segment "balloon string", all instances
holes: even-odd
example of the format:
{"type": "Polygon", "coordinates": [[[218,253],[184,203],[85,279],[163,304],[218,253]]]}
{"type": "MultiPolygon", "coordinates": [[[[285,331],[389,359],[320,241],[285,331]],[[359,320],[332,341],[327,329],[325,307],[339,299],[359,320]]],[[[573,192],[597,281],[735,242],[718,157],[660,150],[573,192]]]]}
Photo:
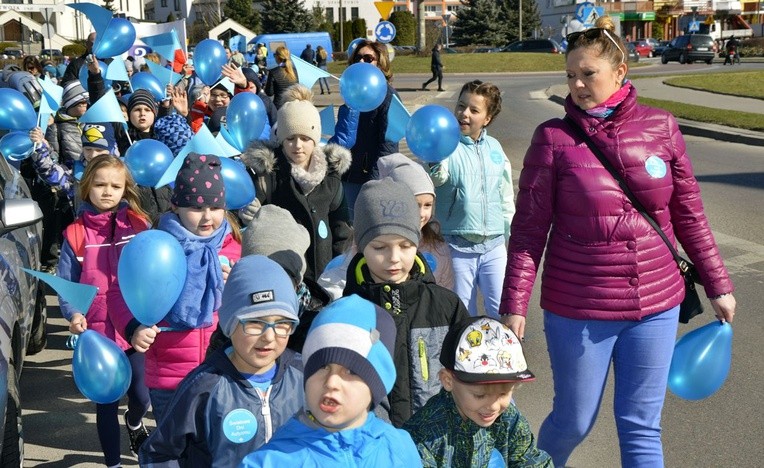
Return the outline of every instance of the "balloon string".
{"type": "Polygon", "coordinates": [[[75,349],[78,341],[79,336],[77,335],[71,334],[67,339],[66,343],[66,347],[73,350],[75,349]]]}
{"type": "Polygon", "coordinates": [[[162,332],[177,331],[180,330],[172,327],[171,327],[158,327],[161,333],[162,332]]]}

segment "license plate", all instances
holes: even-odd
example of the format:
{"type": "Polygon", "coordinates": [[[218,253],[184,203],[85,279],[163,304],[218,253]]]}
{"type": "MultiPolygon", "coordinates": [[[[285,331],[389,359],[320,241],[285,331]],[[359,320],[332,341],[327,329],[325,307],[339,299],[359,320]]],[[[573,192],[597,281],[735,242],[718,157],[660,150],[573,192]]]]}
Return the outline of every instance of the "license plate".
{"type": "Polygon", "coordinates": [[[698,51],[707,51],[710,50],[706,47],[700,47],[699,46],[698,51]]]}

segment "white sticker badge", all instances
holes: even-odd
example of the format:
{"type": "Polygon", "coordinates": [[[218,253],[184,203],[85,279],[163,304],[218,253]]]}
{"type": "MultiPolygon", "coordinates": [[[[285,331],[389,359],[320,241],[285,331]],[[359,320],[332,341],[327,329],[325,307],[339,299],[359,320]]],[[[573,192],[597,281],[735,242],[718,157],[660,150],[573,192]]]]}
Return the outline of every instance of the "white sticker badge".
{"type": "Polygon", "coordinates": [[[645,162],[645,168],[647,172],[651,177],[656,179],[665,177],[667,172],[667,168],[666,163],[659,157],[654,155],[647,158],[645,162]]]}

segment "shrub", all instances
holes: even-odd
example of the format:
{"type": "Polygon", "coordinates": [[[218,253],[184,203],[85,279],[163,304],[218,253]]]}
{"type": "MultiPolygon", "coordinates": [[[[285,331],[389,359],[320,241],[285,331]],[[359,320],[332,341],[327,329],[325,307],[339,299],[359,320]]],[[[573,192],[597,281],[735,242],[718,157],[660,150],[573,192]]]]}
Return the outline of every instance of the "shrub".
{"type": "Polygon", "coordinates": [[[66,56],[72,57],[76,57],[80,56],[85,53],[87,49],[83,44],[71,44],[67,45],[62,48],[62,54],[66,56]]]}

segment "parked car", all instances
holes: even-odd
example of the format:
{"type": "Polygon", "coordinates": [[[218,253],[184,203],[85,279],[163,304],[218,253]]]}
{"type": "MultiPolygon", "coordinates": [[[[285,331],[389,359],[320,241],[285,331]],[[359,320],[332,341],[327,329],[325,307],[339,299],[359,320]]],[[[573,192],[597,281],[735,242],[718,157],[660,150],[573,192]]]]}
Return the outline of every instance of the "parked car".
{"type": "Polygon", "coordinates": [[[29,198],[29,191],[19,173],[7,163],[4,157],[0,156],[0,415],[3,419],[4,437],[0,438],[1,466],[21,467],[23,458],[23,446],[19,380],[25,356],[41,350],[45,344],[45,323],[46,317],[44,287],[35,278],[25,273],[21,268],[40,269],[40,250],[42,231],[42,213],[36,203],[29,198]]]}
{"type": "Polygon", "coordinates": [[[13,59],[18,58],[22,58],[24,55],[22,50],[18,48],[6,48],[2,53],[8,57],[13,59]]]}
{"type": "Polygon", "coordinates": [[[631,43],[635,48],[640,57],[645,57],[652,58],[654,52],[653,48],[650,43],[645,40],[640,40],[638,41],[632,41],[631,43]]]}
{"type": "Polygon", "coordinates": [[[633,43],[629,42],[631,43],[626,43],[627,53],[627,61],[632,62],[639,62],[640,56],[636,48],[633,43]]]}
{"type": "Polygon", "coordinates": [[[455,49],[448,47],[444,47],[441,49],[441,53],[450,54],[454,54],[459,53],[459,51],[455,49]]]}
{"type": "Polygon", "coordinates": [[[491,53],[500,52],[502,48],[488,47],[478,47],[472,52],[475,53],[491,53]]]}
{"type": "Polygon", "coordinates": [[[713,39],[710,35],[698,34],[690,34],[676,37],[672,40],[664,51],[661,56],[661,63],[666,64],[670,61],[677,61],[682,64],[689,63],[696,61],[704,61],[708,64],[711,64],[716,53],[716,45],[713,39]]]}
{"type": "Polygon", "coordinates": [[[54,59],[62,59],[63,57],[62,51],[58,49],[42,49],[40,53],[40,56],[47,56],[54,59]]]}
{"type": "Polygon", "coordinates": [[[654,46],[654,56],[660,57],[663,53],[668,47],[669,43],[669,41],[658,41],[657,45],[654,46]]]}
{"type": "Polygon", "coordinates": [[[562,53],[562,47],[555,41],[551,39],[529,39],[525,40],[520,40],[511,43],[502,49],[503,52],[533,52],[562,53]]]}

